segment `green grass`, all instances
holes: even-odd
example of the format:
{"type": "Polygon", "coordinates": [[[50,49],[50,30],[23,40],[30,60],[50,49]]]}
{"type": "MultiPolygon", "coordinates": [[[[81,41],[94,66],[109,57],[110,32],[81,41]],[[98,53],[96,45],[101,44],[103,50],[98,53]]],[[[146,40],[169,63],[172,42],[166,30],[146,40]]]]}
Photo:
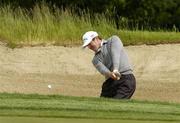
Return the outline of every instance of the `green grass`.
{"type": "Polygon", "coordinates": [[[26,10],[19,8],[12,10],[10,6],[1,7],[0,10],[0,40],[6,42],[9,47],[14,47],[30,45],[81,45],[82,43],[81,39],[83,34],[84,33],[89,30],[94,30],[98,32],[103,38],[107,38],[112,35],[116,35],[120,36],[123,41],[125,45],[149,44],[170,43],[180,43],[180,32],[174,32],[162,31],[164,30],[154,32],[146,31],[137,31],[139,30],[131,31],[127,29],[129,28],[124,27],[119,30],[116,29],[113,21],[106,19],[105,15],[94,15],[97,17],[90,17],[90,13],[83,13],[82,11],[83,16],[79,17],[72,12],[68,10],[63,10],[56,8],[53,13],[44,3],[40,5],[36,5],[30,12],[26,10]]]}
{"type": "Polygon", "coordinates": [[[180,43],[180,33],[174,32],[165,32],[161,31],[157,32],[143,31],[129,31],[125,30],[123,31],[119,31],[118,34],[121,38],[125,45],[139,45],[143,44],[152,45],[160,44],[175,43],[180,43]]]}
{"type": "Polygon", "coordinates": [[[118,100],[99,98],[76,97],[65,96],[51,95],[36,95],[14,94],[0,93],[0,116],[13,116],[30,117],[34,117],[69,118],[77,118],[100,119],[112,119],[129,120],[152,121],[180,121],[180,104],[161,102],[149,102],[145,101],[127,100],[118,100]]]}

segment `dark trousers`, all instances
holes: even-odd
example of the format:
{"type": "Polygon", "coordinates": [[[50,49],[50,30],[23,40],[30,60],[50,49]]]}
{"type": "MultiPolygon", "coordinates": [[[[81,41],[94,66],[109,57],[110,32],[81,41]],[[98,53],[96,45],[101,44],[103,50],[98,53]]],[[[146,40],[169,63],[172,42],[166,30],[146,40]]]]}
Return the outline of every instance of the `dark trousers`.
{"type": "Polygon", "coordinates": [[[135,92],[136,86],[136,80],[133,74],[130,74],[126,75],[122,75],[120,79],[121,80],[114,80],[111,78],[108,79],[103,83],[102,88],[101,97],[115,98],[120,99],[130,99],[134,92],[135,92]]]}

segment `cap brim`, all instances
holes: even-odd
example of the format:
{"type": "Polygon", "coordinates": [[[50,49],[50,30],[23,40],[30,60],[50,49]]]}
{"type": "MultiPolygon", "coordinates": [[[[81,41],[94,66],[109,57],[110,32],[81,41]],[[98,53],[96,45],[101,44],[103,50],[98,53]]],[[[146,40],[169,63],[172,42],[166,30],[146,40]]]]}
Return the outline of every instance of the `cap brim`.
{"type": "Polygon", "coordinates": [[[91,41],[88,41],[82,45],[82,48],[86,48],[89,44],[91,41]]]}

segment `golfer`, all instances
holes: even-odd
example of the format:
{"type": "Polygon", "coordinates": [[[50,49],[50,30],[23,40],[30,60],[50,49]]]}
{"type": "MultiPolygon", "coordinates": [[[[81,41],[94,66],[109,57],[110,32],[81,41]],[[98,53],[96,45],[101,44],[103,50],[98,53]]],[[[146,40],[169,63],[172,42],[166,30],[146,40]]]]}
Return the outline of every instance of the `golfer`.
{"type": "Polygon", "coordinates": [[[83,36],[83,48],[87,47],[93,51],[95,52],[94,58],[93,58],[92,62],[95,67],[101,74],[105,76],[105,81],[102,86],[101,97],[113,98],[120,99],[130,99],[133,94],[135,91],[136,86],[136,82],[135,77],[134,77],[132,68],[129,62],[128,56],[123,46],[122,42],[118,36],[113,36],[106,40],[103,39],[99,37],[98,33],[94,31],[87,31],[83,36]]]}

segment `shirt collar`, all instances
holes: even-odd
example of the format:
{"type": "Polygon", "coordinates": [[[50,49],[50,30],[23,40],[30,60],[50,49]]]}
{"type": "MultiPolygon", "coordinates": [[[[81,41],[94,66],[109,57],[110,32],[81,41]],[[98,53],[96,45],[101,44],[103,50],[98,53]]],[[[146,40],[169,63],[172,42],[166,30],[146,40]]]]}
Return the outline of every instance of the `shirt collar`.
{"type": "Polygon", "coordinates": [[[101,44],[97,51],[94,53],[96,54],[100,52],[101,52],[102,48],[103,45],[107,43],[107,41],[103,39],[102,38],[101,44]]]}

